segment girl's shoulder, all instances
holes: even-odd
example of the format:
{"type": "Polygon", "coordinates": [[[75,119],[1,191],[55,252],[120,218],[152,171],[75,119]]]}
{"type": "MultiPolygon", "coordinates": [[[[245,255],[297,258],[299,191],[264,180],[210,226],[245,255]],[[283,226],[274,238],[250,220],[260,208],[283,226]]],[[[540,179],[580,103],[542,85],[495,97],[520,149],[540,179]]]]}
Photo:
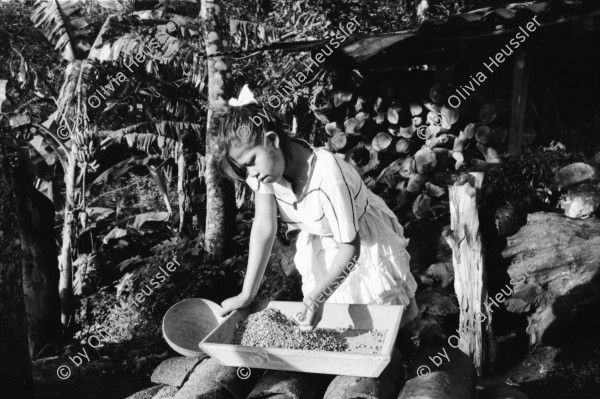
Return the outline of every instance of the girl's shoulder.
{"type": "Polygon", "coordinates": [[[356,169],[346,162],[343,157],[331,152],[325,148],[314,148],[317,155],[317,161],[315,168],[322,180],[322,185],[337,184],[350,181],[357,183],[362,181],[356,169]]]}

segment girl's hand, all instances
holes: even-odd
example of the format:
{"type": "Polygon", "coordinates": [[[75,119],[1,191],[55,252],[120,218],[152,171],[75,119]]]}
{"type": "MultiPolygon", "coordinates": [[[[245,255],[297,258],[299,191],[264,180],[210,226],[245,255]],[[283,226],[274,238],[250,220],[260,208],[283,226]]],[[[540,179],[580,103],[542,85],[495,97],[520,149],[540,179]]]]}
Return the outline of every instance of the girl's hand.
{"type": "Polygon", "coordinates": [[[225,300],[221,303],[222,308],[220,311],[220,316],[223,317],[235,310],[246,307],[252,302],[253,298],[250,298],[243,294],[239,294],[239,295],[229,298],[225,300]]]}
{"type": "Polygon", "coordinates": [[[299,312],[296,318],[299,322],[299,326],[302,331],[312,331],[322,319],[323,309],[323,303],[319,302],[312,295],[306,296],[303,301],[304,307],[303,311],[299,312]]]}

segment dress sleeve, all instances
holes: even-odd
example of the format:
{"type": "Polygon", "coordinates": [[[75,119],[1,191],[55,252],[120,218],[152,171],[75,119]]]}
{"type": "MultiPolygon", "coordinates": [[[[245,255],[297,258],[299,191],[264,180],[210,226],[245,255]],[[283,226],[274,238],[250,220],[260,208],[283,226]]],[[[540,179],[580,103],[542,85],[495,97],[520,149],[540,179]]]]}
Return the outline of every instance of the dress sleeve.
{"type": "Polygon", "coordinates": [[[274,194],[274,189],[273,191],[272,183],[265,183],[259,182],[257,178],[255,176],[254,178],[248,177],[246,180],[246,182],[252,191],[256,193],[267,194],[274,194]]]}
{"type": "Polygon", "coordinates": [[[324,214],[329,224],[333,234],[333,238],[338,242],[343,243],[348,243],[355,239],[358,229],[358,216],[355,210],[355,205],[353,197],[349,187],[344,181],[338,182],[327,187],[321,187],[323,197],[322,202],[324,214]]]}

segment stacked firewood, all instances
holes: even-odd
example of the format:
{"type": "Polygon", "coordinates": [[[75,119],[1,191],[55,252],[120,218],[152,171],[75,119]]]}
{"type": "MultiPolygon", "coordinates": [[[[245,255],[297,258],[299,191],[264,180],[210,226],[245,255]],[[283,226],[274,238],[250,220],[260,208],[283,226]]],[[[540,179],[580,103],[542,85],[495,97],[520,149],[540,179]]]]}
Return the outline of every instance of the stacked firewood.
{"type": "Polygon", "coordinates": [[[325,129],[328,139],[326,146],[355,167],[371,190],[381,196],[402,221],[421,219],[435,219],[447,211],[447,185],[452,183],[452,174],[462,169],[485,170],[496,167],[500,162],[498,155],[506,150],[507,128],[496,123],[502,108],[494,103],[482,103],[475,117],[447,104],[452,88],[447,84],[437,84],[431,88],[428,98],[421,101],[407,101],[385,97],[367,97],[348,92],[335,92],[329,106],[315,110],[316,117],[325,123],[325,129]]]}

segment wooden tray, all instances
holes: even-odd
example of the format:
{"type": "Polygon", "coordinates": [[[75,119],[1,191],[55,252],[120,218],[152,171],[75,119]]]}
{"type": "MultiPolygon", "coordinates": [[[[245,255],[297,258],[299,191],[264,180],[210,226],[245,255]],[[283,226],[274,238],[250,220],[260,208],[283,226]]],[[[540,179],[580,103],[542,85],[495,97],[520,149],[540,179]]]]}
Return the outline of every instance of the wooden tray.
{"type": "Polygon", "coordinates": [[[254,301],[249,307],[232,312],[226,319],[203,339],[199,345],[202,350],[225,366],[257,368],[327,374],[372,377],[378,377],[389,363],[405,306],[395,305],[374,305],[324,304],[323,317],[317,328],[350,328],[361,330],[375,330],[386,331],[379,354],[366,353],[355,348],[361,340],[361,334],[348,334],[347,341],[351,351],[341,352],[252,347],[231,344],[237,323],[252,313],[268,308],[277,308],[288,317],[292,317],[302,311],[304,306],[301,302],[275,301],[254,301]]]}

